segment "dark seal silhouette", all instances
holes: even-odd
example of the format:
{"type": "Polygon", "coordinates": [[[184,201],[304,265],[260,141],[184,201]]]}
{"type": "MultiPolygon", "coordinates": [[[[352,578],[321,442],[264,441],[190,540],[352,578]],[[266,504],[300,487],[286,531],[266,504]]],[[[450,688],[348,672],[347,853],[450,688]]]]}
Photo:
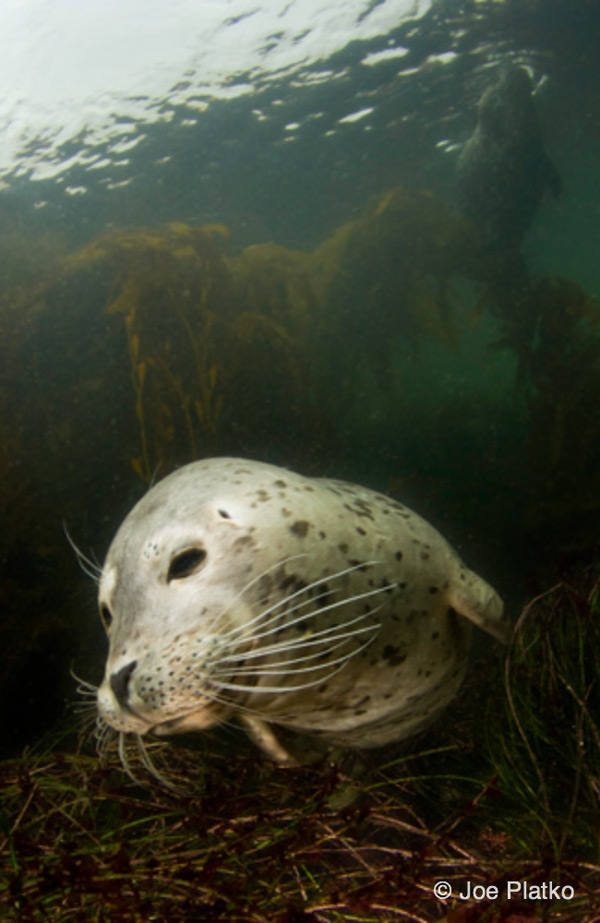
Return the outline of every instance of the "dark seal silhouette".
{"type": "Polygon", "coordinates": [[[487,243],[512,248],[519,248],[547,189],[557,196],[562,189],[559,174],[545,152],[542,133],[532,93],[532,82],[529,73],[522,67],[513,64],[503,67],[499,81],[485,91],[479,103],[477,127],[460,154],[457,170],[457,193],[459,206],[464,215],[484,227],[487,243]]]}

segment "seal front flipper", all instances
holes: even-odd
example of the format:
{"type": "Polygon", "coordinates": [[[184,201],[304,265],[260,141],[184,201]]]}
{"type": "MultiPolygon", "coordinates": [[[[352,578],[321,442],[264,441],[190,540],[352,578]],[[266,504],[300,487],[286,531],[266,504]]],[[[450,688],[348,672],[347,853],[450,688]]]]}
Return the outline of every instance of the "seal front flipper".
{"type": "Polygon", "coordinates": [[[492,635],[503,643],[507,643],[510,633],[510,623],[504,611],[504,605],[502,599],[490,585],[471,570],[460,563],[458,577],[449,588],[448,595],[449,601],[452,608],[478,626],[492,635]]]}
{"type": "Polygon", "coordinates": [[[293,767],[298,765],[297,761],[280,743],[270,725],[263,720],[255,716],[247,715],[242,715],[241,719],[248,734],[255,744],[273,760],[281,766],[293,767]]]}

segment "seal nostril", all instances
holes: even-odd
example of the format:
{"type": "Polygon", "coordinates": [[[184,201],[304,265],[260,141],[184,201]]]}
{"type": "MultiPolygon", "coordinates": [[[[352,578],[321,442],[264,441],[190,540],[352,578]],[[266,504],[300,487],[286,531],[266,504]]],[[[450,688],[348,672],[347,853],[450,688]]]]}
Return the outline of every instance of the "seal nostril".
{"type": "Polygon", "coordinates": [[[111,675],[110,680],[110,686],[119,704],[123,707],[127,707],[127,703],[129,691],[129,683],[131,676],[137,665],[137,661],[133,661],[120,669],[119,671],[111,675]]]}

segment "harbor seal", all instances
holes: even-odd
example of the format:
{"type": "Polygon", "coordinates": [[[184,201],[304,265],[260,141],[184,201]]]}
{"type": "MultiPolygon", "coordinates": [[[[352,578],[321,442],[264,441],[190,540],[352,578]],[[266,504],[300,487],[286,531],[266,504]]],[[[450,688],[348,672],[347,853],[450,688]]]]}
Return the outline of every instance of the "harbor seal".
{"type": "Polygon", "coordinates": [[[354,748],[371,748],[409,736],[429,724],[451,700],[464,677],[472,622],[503,640],[508,632],[502,602],[491,586],[464,566],[452,548],[432,526],[402,504],[382,494],[342,481],[310,478],[269,464],[234,458],[211,458],[182,467],[151,488],[125,518],[110,546],[99,580],[99,608],[110,642],[104,679],[96,695],[100,719],[121,733],[166,735],[209,728],[236,716],[265,751],[280,764],[290,760],[272,725],[323,737],[326,742],[354,748]]]}
{"type": "Polygon", "coordinates": [[[489,245],[519,248],[547,189],[557,197],[561,190],[561,177],[545,152],[542,133],[534,100],[532,79],[525,68],[509,63],[501,67],[499,80],[484,92],[479,102],[477,127],[459,155],[457,167],[457,187],[458,203],[463,214],[483,227],[489,245]]]}

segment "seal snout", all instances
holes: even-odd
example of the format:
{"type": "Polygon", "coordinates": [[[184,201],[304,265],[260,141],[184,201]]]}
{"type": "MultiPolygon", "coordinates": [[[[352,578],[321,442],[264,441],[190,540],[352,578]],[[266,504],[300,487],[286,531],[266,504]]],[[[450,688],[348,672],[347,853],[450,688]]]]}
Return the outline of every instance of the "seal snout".
{"type": "Polygon", "coordinates": [[[115,697],[121,708],[128,708],[129,691],[130,681],[132,675],[137,665],[137,661],[134,660],[126,665],[110,676],[110,686],[115,697]]]}

